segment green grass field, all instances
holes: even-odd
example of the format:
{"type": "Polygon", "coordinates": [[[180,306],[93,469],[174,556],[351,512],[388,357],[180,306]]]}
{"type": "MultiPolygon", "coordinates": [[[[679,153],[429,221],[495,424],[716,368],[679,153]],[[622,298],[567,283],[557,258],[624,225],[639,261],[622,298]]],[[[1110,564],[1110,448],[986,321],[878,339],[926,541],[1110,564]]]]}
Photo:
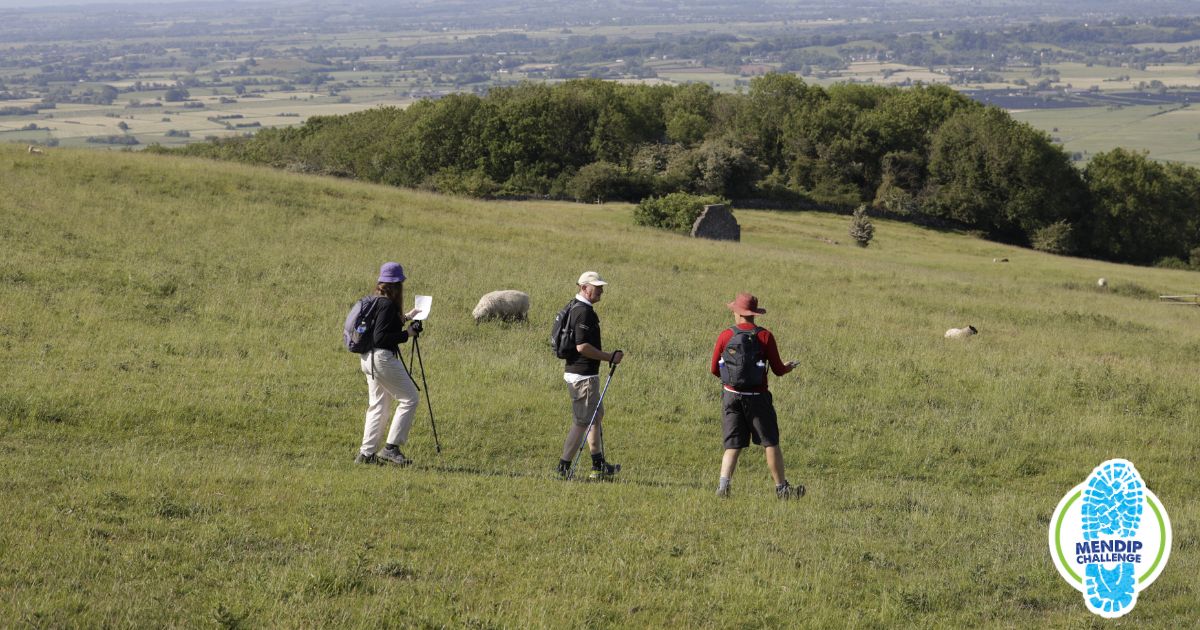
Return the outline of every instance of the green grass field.
{"type": "Polygon", "coordinates": [[[1185,627],[1195,622],[1198,504],[1200,309],[1158,303],[1158,293],[1193,293],[1200,284],[1197,274],[1052,256],[881,220],[870,249],[849,246],[847,216],[739,210],[742,243],[704,242],[633,225],[629,206],[474,201],[220,163],[141,154],[54,150],[38,156],[0,145],[0,464],[0,625],[43,627],[938,627],[1107,627],[1057,575],[1046,546],[1047,525],[1059,498],[1106,458],[1133,460],[1169,513],[1176,533],[1170,564],[1121,627],[1185,627]],[[367,390],[355,357],[340,347],[341,319],[386,259],[404,262],[408,293],[434,296],[422,352],[443,452],[437,456],[423,402],[406,452],[418,462],[409,469],[355,466],[367,390]],[[720,454],[719,389],[706,367],[716,334],[731,321],[724,304],[740,289],[759,294],[784,358],[802,362],[796,373],[772,381],[790,480],[808,486],[808,497],[791,504],[775,500],[760,449],[745,452],[729,501],[714,497],[720,454]],[[570,412],[560,368],[545,343],[550,321],[584,269],[596,269],[612,282],[599,306],[606,347],[628,351],[606,399],[608,456],[625,467],[618,482],[605,484],[551,480],[570,412]],[[529,324],[474,324],[469,314],[480,294],[503,287],[526,290],[534,301],[529,324]],[[962,343],[942,339],[944,329],[971,324],[981,333],[962,343]]]}
{"type": "Polygon", "coordinates": [[[1116,147],[1145,152],[1153,159],[1200,166],[1200,110],[1189,106],[1166,105],[1162,106],[1137,106],[1114,109],[1100,107],[1013,111],[1013,118],[1042,130],[1059,140],[1068,152],[1080,152],[1086,160],[1098,153],[1110,151],[1116,147]]]}

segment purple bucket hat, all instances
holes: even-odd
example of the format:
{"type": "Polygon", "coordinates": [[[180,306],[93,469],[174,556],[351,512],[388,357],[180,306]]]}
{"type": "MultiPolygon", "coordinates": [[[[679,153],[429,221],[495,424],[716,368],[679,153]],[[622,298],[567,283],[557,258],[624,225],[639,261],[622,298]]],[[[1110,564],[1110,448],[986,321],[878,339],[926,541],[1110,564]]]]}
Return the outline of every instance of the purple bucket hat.
{"type": "Polygon", "coordinates": [[[381,267],[378,282],[389,283],[396,283],[403,282],[406,278],[402,267],[399,263],[393,262],[386,262],[381,267]]]}

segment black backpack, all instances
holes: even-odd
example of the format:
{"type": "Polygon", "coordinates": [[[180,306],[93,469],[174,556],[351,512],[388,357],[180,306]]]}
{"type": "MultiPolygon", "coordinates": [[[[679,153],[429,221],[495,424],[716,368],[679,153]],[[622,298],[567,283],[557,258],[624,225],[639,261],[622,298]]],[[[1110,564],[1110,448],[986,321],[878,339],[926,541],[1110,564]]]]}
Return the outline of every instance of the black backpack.
{"type": "Polygon", "coordinates": [[[364,353],[373,349],[374,330],[376,318],[376,311],[380,296],[366,296],[357,301],[350,310],[345,320],[343,331],[344,342],[348,350],[355,353],[364,353]]]}
{"type": "Polygon", "coordinates": [[[573,298],[557,314],[553,322],[550,333],[549,342],[557,358],[568,360],[572,360],[578,357],[574,332],[574,328],[571,316],[575,308],[583,305],[573,298]]]}
{"type": "Polygon", "coordinates": [[[719,362],[721,379],[723,384],[739,391],[762,386],[765,380],[766,366],[762,345],[757,335],[763,329],[757,326],[750,330],[743,330],[735,326],[731,328],[734,334],[723,349],[719,362]]]}

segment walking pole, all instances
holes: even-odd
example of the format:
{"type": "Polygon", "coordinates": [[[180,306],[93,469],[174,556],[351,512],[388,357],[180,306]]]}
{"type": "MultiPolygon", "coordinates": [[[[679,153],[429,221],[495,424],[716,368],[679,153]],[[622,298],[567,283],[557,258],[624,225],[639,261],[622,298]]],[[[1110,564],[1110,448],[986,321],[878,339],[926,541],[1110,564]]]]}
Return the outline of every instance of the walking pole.
{"type": "Polygon", "coordinates": [[[420,330],[418,328],[418,335],[413,337],[413,343],[415,352],[421,375],[424,392],[424,396],[427,402],[435,444],[437,454],[440,456],[440,444],[436,430],[436,426],[424,370],[422,358],[419,345],[419,334],[420,330]]]}
{"type": "MultiPolygon", "coordinates": [[[[567,475],[567,479],[573,478],[577,464],[584,448],[587,444],[587,439],[596,420],[597,415],[614,373],[617,366],[616,364],[612,364],[606,381],[596,405],[578,450],[567,475]]],[[[597,434],[602,435],[602,431],[597,434]]]]}

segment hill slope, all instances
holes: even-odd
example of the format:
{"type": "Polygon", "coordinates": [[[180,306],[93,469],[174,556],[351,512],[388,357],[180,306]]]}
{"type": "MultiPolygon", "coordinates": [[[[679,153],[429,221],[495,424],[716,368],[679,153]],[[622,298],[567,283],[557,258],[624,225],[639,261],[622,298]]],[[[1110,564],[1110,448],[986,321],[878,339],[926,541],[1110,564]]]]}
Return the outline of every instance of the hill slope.
{"type": "Polygon", "coordinates": [[[199,160],[66,151],[37,156],[0,145],[0,421],[0,502],[0,618],[45,626],[363,626],[381,623],[410,626],[1076,626],[1090,621],[1079,595],[1058,579],[1045,547],[1047,521],[1060,497],[1107,457],[1132,459],[1171,514],[1177,545],[1168,569],[1126,620],[1136,626],[1178,626],[1194,616],[1200,406],[1195,375],[1200,343],[1196,309],[1157,304],[1156,293],[1195,291],[1195,274],[1054,257],[881,220],[871,249],[848,246],[846,216],[740,211],[742,244],[701,242],[633,225],[628,206],[478,202],[199,160]],[[407,451],[418,463],[406,470],[351,465],[361,434],[366,385],[336,333],[346,308],[369,289],[380,261],[405,263],[408,295],[431,294],[435,306],[421,347],[443,453],[436,456],[423,402],[407,451]],[[810,489],[798,504],[775,501],[759,449],[745,453],[728,502],[713,497],[721,449],[718,386],[706,370],[712,342],[731,319],[723,305],[740,289],[759,294],[785,358],[802,362],[796,373],[772,381],[790,478],[810,489]],[[625,467],[617,484],[564,483],[548,479],[566,428],[568,405],[560,367],[545,345],[548,323],[584,269],[597,269],[612,283],[599,306],[606,346],[628,350],[606,399],[609,457],[625,467]],[[480,294],[505,287],[526,290],[533,299],[530,324],[473,324],[469,313],[480,294]],[[982,333],[965,343],[942,340],[944,329],[970,323],[982,333]]]}

